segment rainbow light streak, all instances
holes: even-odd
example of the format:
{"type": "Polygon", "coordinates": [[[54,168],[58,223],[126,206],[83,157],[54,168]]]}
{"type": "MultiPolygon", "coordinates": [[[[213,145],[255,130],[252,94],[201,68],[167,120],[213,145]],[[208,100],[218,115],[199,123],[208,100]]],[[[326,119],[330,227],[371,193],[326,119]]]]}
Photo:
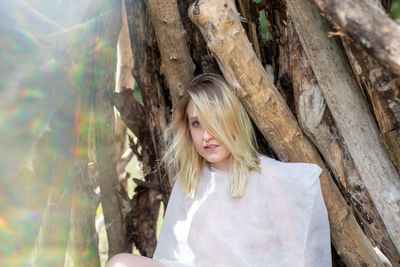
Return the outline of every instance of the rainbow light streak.
{"type": "Polygon", "coordinates": [[[42,91],[29,88],[22,88],[18,93],[18,97],[22,99],[37,99],[41,100],[46,98],[46,94],[42,91]]]}
{"type": "Polygon", "coordinates": [[[40,40],[33,34],[27,30],[21,29],[16,29],[16,32],[27,39],[28,39],[32,42],[36,44],[41,46],[42,44],[40,40]]]}
{"type": "Polygon", "coordinates": [[[12,232],[8,225],[7,221],[4,218],[0,217],[0,230],[1,234],[5,234],[9,236],[11,236],[12,232]]]}
{"type": "Polygon", "coordinates": [[[51,19],[47,16],[37,9],[31,6],[29,2],[25,0],[20,0],[20,4],[21,2],[26,8],[25,10],[34,15],[43,21],[44,21],[58,28],[59,29],[61,29],[64,28],[55,21],[51,19]]]}

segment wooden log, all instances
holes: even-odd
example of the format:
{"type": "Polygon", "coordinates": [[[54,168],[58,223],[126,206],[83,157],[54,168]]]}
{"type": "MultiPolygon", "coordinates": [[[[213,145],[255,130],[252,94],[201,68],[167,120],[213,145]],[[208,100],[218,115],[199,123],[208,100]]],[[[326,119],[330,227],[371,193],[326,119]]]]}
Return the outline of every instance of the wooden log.
{"type": "Polygon", "coordinates": [[[216,61],[209,52],[205,41],[200,32],[194,24],[189,19],[187,11],[189,7],[193,2],[193,0],[179,0],[178,3],[179,10],[182,23],[186,32],[186,41],[192,58],[196,67],[196,73],[220,73],[218,65],[216,61]]]}
{"type": "Polygon", "coordinates": [[[400,77],[400,26],[395,23],[385,12],[372,1],[366,0],[342,0],[338,1],[318,0],[313,0],[323,13],[335,26],[338,30],[344,33],[360,45],[373,57],[381,64],[385,66],[387,70],[400,77]]]}
{"type": "Polygon", "coordinates": [[[321,166],[324,170],[320,177],[322,189],[329,216],[333,243],[341,251],[345,252],[351,248],[357,251],[357,254],[346,254],[342,256],[350,266],[356,266],[365,263],[372,265],[379,265],[379,261],[376,256],[370,243],[363,234],[353,215],[327,171],[325,165],[316,150],[302,132],[297,122],[274,85],[269,79],[267,74],[256,56],[240,23],[240,19],[232,0],[205,0],[196,2],[189,10],[189,15],[194,23],[198,26],[208,44],[209,49],[215,56],[226,79],[240,98],[255,122],[281,160],[293,162],[312,162],[321,166]]]}
{"type": "Polygon", "coordinates": [[[257,26],[258,24],[258,16],[256,10],[255,3],[251,1],[238,0],[239,5],[238,9],[244,21],[243,20],[242,24],[246,30],[249,39],[258,58],[261,62],[261,51],[259,43],[257,26]]]}
{"type": "Polygon", "coordinates": [[[380,141],[378,129],[364,100],[346,57],[343,52],[337,39],[328,37],[327,33],[330,28],[327,22],[322,18],[316,5],[312,1],[286,0],[287,6],[292,18],[301,42],[323,93],[324,97],[357,168],[397,250],[400,251],[400,203],[400,176],[390,160],[380,141]]]}
{"type": "Polygon", "coordinates": [[[167,102],[164,96],[167,90],[161,83],[162,79],[160,71],[162,60],[157,52],[157,46],[156,37],[152,26],[150,22],[148,11],[145,5],[144,1],[129,1],[129,8],[127,5],[128,21],[132,43],[132,51],[134,51],[134,67],[132,72],[137,82],[142,98],[146,114],[146,120],[149,127],[150,136],[147,136],[148,142],[141,143],[142,147],[146,144],[148,151],[152,151],[153,155],[149,155],[148,164],[143,166],[145,176],[158,172],[152,179],[150,175],[148,179],[160,182],[162,190],[165,195],[165,201],[169,200],[170,186],[169,181],[164,169],[158,165],[163,157],[165,148],[162,138],[162,134],[166,128],[168,123],[168,109],[167,102]]]}
{"type": "Polygon", "coordinates": [[[170,91],[173,104],[176,106],[186,87],[192,79],[194,74],[195,66],[191,58],[186,42],[185,32],[180,18],[178,6],[176,0],[146,0],[149,14],[155,33],[162,60],[161,73],[165,75],[170,91]]]}
{"type": "Polygon", "coordinates": [[[365,99],[372,107],[374,117],[379,127],[381,139],[391,160],[399,172],[400,170],[400,83],[400,78],[390,73],[374,59],[370,56],[357,44],[353,42],[347,37],[341,37],[342,42],[351,65],[359,85],[363,90],[365,99]]]}
{"type": "Polygon", "coordinates": [[[127,5],[128,24],[130,29],[131,42],[134,59],[134,67],[132,72],[140,90],[143,102],[143,106],[145,111],[145,121],[147,126],[148,134],[142,137],[138,136],[141,149],[142,168],[145,181],[156,183],[160,184],[160,190],[150,189],[140,185],[136,186],[132,210],[128,216],[129,237],[135,242],[142,254],[150,257],[153,255],[156,244],[156,225],[159,212],[160,202],[160,191],[164,203],[168,202],[171,186],[168,173],[163,167],[160,162],[163,157],[165,148],[162,139],[162,132],[166,129],[168,118],[168,109],[164,95],[167,91],[162,85],[162,77],[160,73],[161,60],[157,50],[157,45],[155,33],[151,25],[149,15],[144,0],[134,1],[126,1],[127,5]]]}
{"type": "Polygon", "coordinates": [[[400,256],[388,234],[384,224],[369,194],[351,157],[348,157],[349,153],[342,136],[336,126],[323,97],[321,89],[318,84],[307,57],[301,45],[293,24],[289,16],[287,24],[288,42],[290,54],[290,70],[293,83],[293,87],[295,98],[297,117],[301,126],[305,133],[317,148],[330,168],[345,198],[350,204],[362,227],[367,236],[376,244],[395,266],[400,263],[400,256]]]}

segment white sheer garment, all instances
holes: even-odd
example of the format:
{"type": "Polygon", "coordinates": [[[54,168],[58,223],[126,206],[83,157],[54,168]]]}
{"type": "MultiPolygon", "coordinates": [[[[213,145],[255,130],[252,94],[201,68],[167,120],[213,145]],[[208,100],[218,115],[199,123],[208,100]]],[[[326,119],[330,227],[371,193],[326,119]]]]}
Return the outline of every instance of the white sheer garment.
{"type": "Polygon", "coordinates": [[[331,253],[329,224],[326,209],[320,187],[319,176],[322,169],[315,164],[301,163],[283,163],[262,155],[260,161],[261,173],[251,172],[244,195],[239,198],[231,198],[227,193],[229,174],[206,165],[199,178],[198,190],[194,199],[187,198],[181,188],[180,181],[176,182],[169,201],[155,253],[153,257],[168,267],[194,266],[205,267],[226,267],[295,266],[313,266],[324,267],[331,266],[331,253]]]}

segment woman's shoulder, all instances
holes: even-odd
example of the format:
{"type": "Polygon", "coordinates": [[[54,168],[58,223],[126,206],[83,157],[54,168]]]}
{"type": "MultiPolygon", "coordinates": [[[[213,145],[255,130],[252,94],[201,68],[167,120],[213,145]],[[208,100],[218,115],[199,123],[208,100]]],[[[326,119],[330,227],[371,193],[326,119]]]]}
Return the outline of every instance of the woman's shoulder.
{"type": "Polygon", "coordinates": [[[318,182],[319,186],[319,175],[321,174],[322,170],[317,164],[300,162],[283,162],[269,157],[264,155],[259,155],[261,172],[262,176],[274,177],[281,180],[287,181],[295,185],[302,185],[308,187],[318,182]]]}

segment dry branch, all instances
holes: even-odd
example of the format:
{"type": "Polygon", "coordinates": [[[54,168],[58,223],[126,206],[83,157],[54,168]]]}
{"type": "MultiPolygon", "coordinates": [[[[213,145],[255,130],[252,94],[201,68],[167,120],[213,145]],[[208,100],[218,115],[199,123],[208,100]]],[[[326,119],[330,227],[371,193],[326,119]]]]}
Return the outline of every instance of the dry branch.
{"type": "Polygon", "coordinates": [[[378,265],[378,261],[370,243],[363,234],[352,213],[329,175],[323,162],[316,150],[304,135],[291,112],[268,76],[255,54],[240,23],[240,19],[235,7],[233,0],[219,1],[215,0],[200,1],[189,9],[189,13],[193,22],[199,27],[207,43],[210,50],[215,56],[225,77],[242,101],[257,125],[281,160],[293,162],[315,162],[325,170],[320,177],[323,193],[329,216],[334,245],[338,250],[344,252],[351,250],[356,253],[342,255],[350,266],[357,266],[361,261],[371,265],[378,265]]]}
{"type": "Polygon", "coordinates": [[[375,58],[390,71],[400,77],[400,26],[393,21],[387,14],[372,1],[366,0],[338,0],[334,1],[326,0],[313,0],[324,14],[336,27],[362,46],[369,54],[375,58]]]}
{"type": "Polygon", "coordinates": [[[148,124],[146,118],[146,113],[143,105],[134,98],[134,91],[131,89],[124,88],[118,93],[114,93],[112,99],[113,104],[120,113],[121,117],[125,124],[135,135],[139,140],[144,140],[149,133],[149,129],[148,124]]]}
{"type": "Polygon", "coordinates": [[[400,252],[400,194],[400,179],[399,174],[391,162],[381,143],[377,127],[364,100],[346,57],[342,51],[337,39],[328,37],[326,33],[330,30],[328,23],[320,16],[320,12],[313,2],[309,0],[287,0],[287,6],[304,49],[323,93],[324,97],[344,140],[364,183],[367,188],[395,246],[400,252]]]}
{"type": "Polygon", "coordinates": [[[182,96],[186,86],[191,80],[193,78],[195,67],[186,44],[186,36],[180,17],[177,2],[176,0],[146,0],[148,11],[155,33],[162,60],[161,73],[165,75],[171,94],[173,104],[175,105],[181,96],[182,96]]]}

